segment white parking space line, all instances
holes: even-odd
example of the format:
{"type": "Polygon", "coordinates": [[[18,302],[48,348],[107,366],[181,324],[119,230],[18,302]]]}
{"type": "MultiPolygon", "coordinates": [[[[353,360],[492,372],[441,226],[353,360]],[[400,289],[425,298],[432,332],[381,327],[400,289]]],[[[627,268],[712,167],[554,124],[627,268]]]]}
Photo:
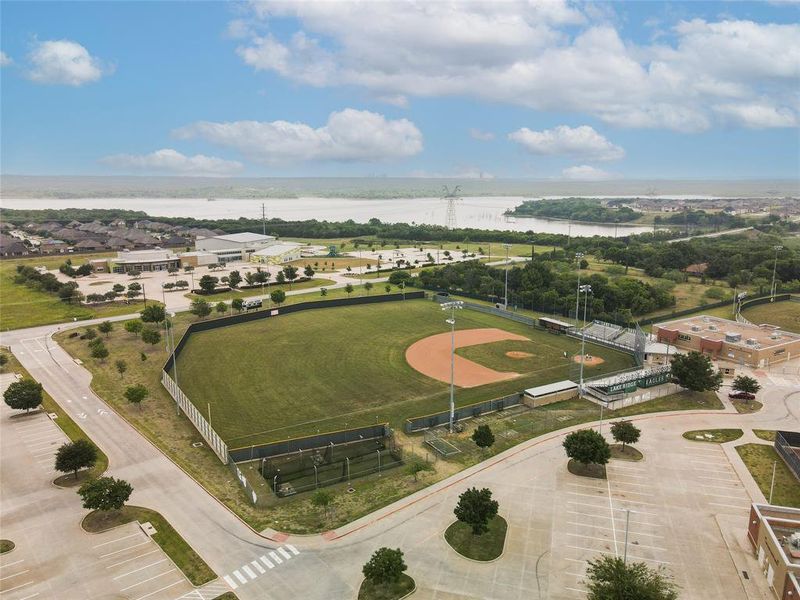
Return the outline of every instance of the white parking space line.
{"type": "Polygon", "coordinates": [[[275,565],[265,556],[267,555],[262,555],[262,556],[258,558],[270,569],[274,568],[275,565]]]}
{"type": "Polygon", "coordinates": [[[34,593],[23,597],[18,600],[28,600],[35,597],[40,595],[40,592],[36,592],[34,593]]]}
{"type": "Polygon", "coordinates": [[[127,551],[128,550],[148,544],[151,540],[146,540],[146,541],[121,549],[102,555],[98,558],[105,558],[112,555],[127,551]]]}
{"type": "Polygon", "coordinates": [[[93,548],[98,548],[110,544],[126,539],[142,535],[142,534],[137,531],[137,532],[118,538],[94,545],[93,548]]]}
{"type": "Polygon", "coordinates": [[[703,484],[703,487],[706,488],[720,489],[729,490],[735,490],[737,489],[742,490],[744,489],[742,485],[724,486],[707,484],[703,484]]]}
{"type": "MultiPolygon", "coordinates": [[[[581,523],[568,521],[567,524],[572,525],[584,527],[590,527],[612,531],[612,528],[598,525],[594,524],[581,523]]],[[[663,535],[654,534],[642,532],[635,532],[631,530],[630,535],[638,536],[639,535],[645,535],[649,537],[664,538],[663,535]]]]}
{"type": "Polygon", "coordinates": [[[177,585],[181,584],[183,582],[180,580],[173,583],[163,587],[159,589],[144,595],[137,598],[134,600],[143,600],[147,598],[177,585]]]}
{"type": "Polygon", "coordinates": [[[292,545],[290,544],[286,544],[286,546],[295,556],[299,555],[300,552],[292,545]]]}
{"type": "Polygon", "coordinates": [[[703,496],[717,498],[722,498],[736,500],[747,501],[748,499],[742,495],[736,496],[727,495],[716,493],[702,493],[703,496]]]}
{"type": "Polygon", "coordinates": [[[605,498],[607,497],[605,493],[601,494],[587,494],[579,492],[577,492],[567,491],[566,493],[571,495],[583,497],[594,498],[605,498]]]}
{"type": "Polygon", "coordinates": [[[21,559],[16,561],[8,563],[4,565],[0,565],[0,569],[5,569],[7,568],[23,562],[25,561],[25,559],[21,559]]]}
{"type": "Polygon", "coordinates": [[[25,587],[34,583],[34,581],[29,581],[27,582],[8,589],[2,590],[1,594],[6,594],[12,591],[25,587]]]}
{"type": "Polygon", "coordinates": [[[709,505],[719,506],[736,509],[744,511],[749,511],[751,507],[747,506],[740,506],[728,504],[723,503],[709,502],[709,505]]]}
{"type": "Polygon", "coordinates": [[[25,569],[25,570],[9,575],[3,576],[5,577],[0,577],[0,581],[21,575],[30,571],[30,569],[25,569]]]}
{"type": "Polygon", "coordinates": [[[155,565],[160,564],[167,561],[165,557],[164,559],[159,560],[128,572],[124,573],[113,578],[115,580],[119,579],[141,571],[155,565]]]}
{"type": "Polygon", "coordinates": [[[104,568],[109,569],[118,566],[131,561],[136,560],[143,557],[160,551],[160,549],[155,549],[150,551],[121,561],[107,566],[104,568]]]}
{"type": "Polygon", "coordinates": [[[223,578],[230,587],[230,588],[234,590],[238,588],[238,584],[228,575],[225,575],[223,578]]]}
{"type": "Polygon", "coordinates": [[[133,588],[148,582],[159,578],[169,574],[177,570],[173,568],[157,575],[144,580],[138,582],[120,590],[121,591],[126,591],[133,588]]]}

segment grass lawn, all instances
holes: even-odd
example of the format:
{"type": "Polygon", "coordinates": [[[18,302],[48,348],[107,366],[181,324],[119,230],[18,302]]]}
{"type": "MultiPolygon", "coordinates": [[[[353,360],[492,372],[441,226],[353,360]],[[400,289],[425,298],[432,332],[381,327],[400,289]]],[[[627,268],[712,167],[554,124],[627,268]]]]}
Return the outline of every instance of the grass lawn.
{"type": "Polygon", "coordinates": [[[614,459],[634,461],[642,460],[643,454],[635,448],[629,445],[627,445],[623,448],[622,444],[613,444],[610,446],[611,452],[611,458],[614,459]]]}
{"type": "MultiPolygon", "coordinates": [[[[59,322],[88,319],[106,316],[113,316],[135,312],[138,308],[122,303],[116,303],[105,306],[93,307],[69,304],[62,301],[54,294],[33,289],[14,282],[17,265],[57,267],[69,257],[62,255],[51,257],[40,257],[0,261],[0,330],[6,330],[36,326],[59,322]]],[[[77,266],[93,258],[104,256],[99,254],[69,256],[77,266]]]]}
{"type": "Polygon", "coordinates": [[[726,443],[740,438],[743,434],[742,429],[709,429],[705,430],[694,430],[685,432],[683,436],[686,440],[718,443],[726,443]]]}
{"type": "Polygon", "coordinates": [[[199,586],[215,579],[216,575],[200,557],[158,512],[145,508],[133,506],[125,506],[119,511],[93,511],[84,518],[81,526],[90,533],[98,533],[120,525],[134,521],[141,523],[150,522],[158,532],[151,537],[182,571],[193,585],[199,586]]]}
{"type": "MultiPolygon", "coordinates": [[[[47,392],[43,391],[42,409],[48,413],[54,413],[58,415],[54,422],[67,436],[70,440],[75,441],[81,439],[92,441],[83,431],[53,399],[47,392]]],[[[9,362],[0,369],[1,373],[18,373],[27,378],[32,377],[11,352],[3,347],[2,352],[9,358],[9,362]]],[[[79,480],[82,475],[86,477],[98,477],[104,473],[108,466],[108,458],[98,447],[98,459],[94,466],[87,471],[79,471],[79,480]]],[[[66,476],[75,480],[71,473],[66,476]]],[[[68,481],[60,485],[69,485],[68,481]]]]}
{"type": "Polygon", "coordinates": [[[358,600],[398,600],[410,594],[415,588],[415,581],[408,575],[403,573],[397,581],[389,583],[379,584],[375,584],[367,580],[363,581],[359,589],[358,596],[358,600]]]}
{"type": "Polygon", "coordinates": [[[761,444],[745,444],[736,447],[737,451],[764,495],[769,502],[770,488],[772,479],[773,465],[776,464],[775,481],[772,504],[800,508],[800,483],[795,477],[784,462],[771,445],[761,444]]]}
{"type": "MultiPolygon", "coordinates": [[[[263,295],[270,293],[278,289],[288,292],[290,289],[288,284],[280,285],[272,283],[268,286],[253,288],[245,289],[238,291],[230,291],[209,295],[203,295],[191,293],[184,294],[185,297],[192,300],[199,299],[204,299],[210,303],[215,304],[221,301],[229,301],[236,298],[244,298],[263,295]]],[[[312,278],[311,280],[300,282],[292,285],[292,290],[299,290],[329,285],[333,285],[335,282],[331,280],[322,278],[312,278]]]]}
{"type": "MultiPolygon", "coordinates": [[[[420,339],[446,330],[440,309],[430,301],[416,300],[369,306],[342,307],[294,314],[195,334],[188,341],[178,361],[179,380],[185,392],[205,415],[210,404],[214,427],[231,448],[307,434],[387,421],[398,429],[405,418],[447,409],[449,396],[447,384],[417,372],[405,362],[405,348],[420,339]]],[[[571,354],[579,348],[578,342],[565,336],[554,336],[502,318],[472,311],[462,311],[457,318],[458,329],[496,327],[531,337],[541,360],[517,371],[525,374],[513,380],[458,391],[458,405],[515,392],[530,386],[568,378],[573,364],[561,356],[565,350],[571,354]]],[[[599,374],[632,366],[631,356],[595,346],[590,353],[606,358],[606,362],[591,371],[599,374]]]]}
{"type": "MultiPolygon", "coordinates": [[[[456,354],[480,364],[502,372],[510,372],[527,373],[552,369],[563,373],[565,364],[570,365],[571,355],[580,353],[580,344],[564,343],[567,338],[563,336],[547,335],[541,335],[530,341],[514,340],[507,340],[474,346],[470,346],[456,349],[456,354]],[[506,356],[510,352],[520,352],[530,355],[518,358],[506,356]],[[562,357],[565,350],[568,354],[569,360],[562,357]]],[[[586,365],[585,370],[586,378],[609,371],[606,364],[592,366],[586,365]]]]}
{"type": "Polygon", "coordinates": [[[0,554],[3,554],[9,552],[14,549],[15,545],[13,541],[5,539],[0,539],[0,554]]]}
{"type": "Polygon", "coordinates": [[[763,304],[747,308],[742,311],[742,315],[752,322],[758,324],[763,323],[767,323],[778,326],[785,330],[800,333],[800,302],[786,301],[763,304]]]}
{"type": "Polygon", "coordinates": [[[344,269],[349,266],[354,269],[361,266],[369,265],[373,266],[377,265],[377,260],[363,258],[342,256],[336,257],[315,256],[292,261],[288,264],[298,267],[302,271],[307,265],[311,265],[314,270],[319,272],[323,269],[328,270],[339,270],[344,269]]]}
{"type": "Polygon", "coordinates": [[[753,428],[753,432],[757,437],[766,441],[773,442],[775,441],[776,431],[772,430],[754,429],[753,428]]]}
{"type": "Polygon", "coordinates": [[[749,401],[743,400],[731,399],[732,404],[738,413],[745,414],[755,413],[760,410],[764,406],[760,402],[753,400],[749,401]]]}
{"type": "Polygon", "coordinates": [[[490,561],[499,557],[503,552],[507,530],[507,523],[503,517],[497,515],[488,522],[488,531],[478,536],[473,534],[471,526],[460,521],[456,521],[449,526],[445,532],[445,538],[448,543],[456,552],[465,557],[478,561],[490,561]]]}

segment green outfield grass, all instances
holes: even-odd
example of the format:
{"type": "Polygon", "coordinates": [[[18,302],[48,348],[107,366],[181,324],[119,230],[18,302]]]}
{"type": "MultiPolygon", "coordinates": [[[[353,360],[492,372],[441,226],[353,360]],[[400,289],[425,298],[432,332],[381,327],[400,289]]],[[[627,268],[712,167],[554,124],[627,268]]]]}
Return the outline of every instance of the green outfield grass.
{"type": "MultiPolygon", "coordinates": [[[[572,355],[580,352],[579,345],[571,337],[540,334],[532,341],[507,340],[474,346],[463,347],[456,350],[456,354],[498,371],[522,373],[552,373],[554,377],[562,373],[566,379],[573,364],[572,355]],[[522,357],[511,357],[506,354],[510,352],[521,352],[531,355],[522,357]]],[[[609,368],[604,363],[596,366],[585,365],[585,376],[589,377],[608,372],[609,368]]],[[[621,368],[617,366],[614,370],[621,368]]]]}
{"type": "MultiPolygon", "coordinates": [[[[385,421],[398,428],[407,417],[445,410],[448,404],[448,384],[429,378],[410,367],[405,360],[405,349],[419,339],[447,330],[440,308],[430,301],[416,300],[369,306],[344,307],[305,312],[194,334],[189,340],[178,361],[180,385],[205,416],[211,407],[213,427],[232,448],[385,421]]],[[[563,358],[563,351],[574,354],[580,343],[567,337],[556,336],[492,315],[465,310],[456,317],[458,329],[496,327],[530,337],[538,355],[547,358],[531,364],[520,378],[458,391],[455,399],[461,405],[517,392],[528,387],[567,378],[572,364],[563,358]]],[[[593,345],[587,351],[606,360],[595,372],[615,371],[633,365],[631,356],[593,345]]]]}
{"type": "Polygon", "coordinates": [[[766,323],[778,326],[785,330],[800,333],[800,302],[786,301],[763,304],[744,309],[741,314],[750,321],[757,324],[766,323]]]}

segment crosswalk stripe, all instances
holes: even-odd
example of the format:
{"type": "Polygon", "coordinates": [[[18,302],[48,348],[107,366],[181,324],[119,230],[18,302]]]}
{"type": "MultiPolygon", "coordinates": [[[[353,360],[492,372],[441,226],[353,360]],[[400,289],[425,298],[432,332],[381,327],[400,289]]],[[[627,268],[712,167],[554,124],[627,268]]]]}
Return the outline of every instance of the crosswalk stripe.
{"type": "Polygon", "coordinates": [[[269,556],[278,564],[280,564],[284,561],[278,556],[276,552],[272,551],[270,553],[269,551],[269,556]]]}
{"type": "Polygon", "coordinates": [[[279,546],[278,550],[286,559],[290,559],[292,557],[291,556],[284,548],[280,547],[279,546]]]}
{"type": "Polygon", "coordinates": [[[261,555],[260,560],[270,569],[274,568],[274,564],[265,556],[267,555],[261,555]]]}
{"type": "Polygon", "coordinates": [[[286,544],[286,546],[295,556],[299,554],[299,552],[294,546],[290,544],[286,544]]]}
{"type": "Polygon", "coordinates": [[[264,574],[266,571],[261,565],[259,562],[254,560],[250,563],[259,571],[260,574],[264,574]]]}
{"type": "Polygon", "coordinates": [[[242,565],[242,569],[250,578],[251,579],[255,579],[257,576],[255,572],[246,565],[244,565],[243,567],[242,565]]]}
{"type": "Polygon", "coordinates": [[[234,590],[238,588],[238,584],[228,575],[226,575],[223,577],[227,584],[234,590]]]}
{"type": "Polygon", "coordinates": [[[242,584],[247,583],[247,579],[237,570],[236,569],[233,573],[233,574],[242,584]]]}

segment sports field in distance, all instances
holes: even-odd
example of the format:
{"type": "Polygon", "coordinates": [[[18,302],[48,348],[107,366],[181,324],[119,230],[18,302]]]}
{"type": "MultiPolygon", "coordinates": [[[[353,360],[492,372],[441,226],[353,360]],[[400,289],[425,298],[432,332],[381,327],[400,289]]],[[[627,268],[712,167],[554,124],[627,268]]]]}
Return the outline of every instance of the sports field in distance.
{"type": "Polygon", "coordinates": [[[800,302],[790,301],[779,302],[763,304],[748,308],[742,311],[742,315],[751,322],[757,324],[765,323],[778,326],[785,330],[800,333],[800,302]]]}
{"type": "MultiPolygon", "coordinates": [[[[405,418],[447,410],[449,399],[449,384],[424,375],[406,362],[406,349],[420,339],[447,332],[446,316],[435,303],[423,300],[311,310],[193,334],[178,359],[179,384],[206,417],[210,403],[212,425],[231,448],[387,421],[394,427],[401,427],[405,418]]],[[[496,316],[463,309],[456,314],[457,329],[496,328],[527,337],[530,341],[497,342],[487,355],[466,357],[489,368],[520,373],[517,378],[456,390],[457,405],[461,405],[510,394],[532,386],[568,378],[576,372],[572,355],[579,353],[580,342],[565,336],[554,335],[496,316]],[[514,358],[504,357],[505,344],[536,357],[514,358]]],[[[633,366],[632,356],[587,343],[587,352],[604,360],[602,364],[586,368],[587,377],[633,366]]],[[[458,352],[474,351],[484,346],[471,346],[458,352]]]]}

